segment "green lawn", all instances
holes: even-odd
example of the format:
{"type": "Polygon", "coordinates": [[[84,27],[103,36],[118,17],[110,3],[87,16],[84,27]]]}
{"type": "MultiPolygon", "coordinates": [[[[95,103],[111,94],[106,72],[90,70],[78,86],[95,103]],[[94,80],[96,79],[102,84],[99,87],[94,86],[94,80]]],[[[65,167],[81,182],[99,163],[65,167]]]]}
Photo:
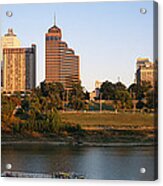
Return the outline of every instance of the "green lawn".
{"type": "Polygon", "coordinates": [[[126,126],[131,127],[131,126],[135,127],[146,126],[153,126],[154,124],[154,114],[150,114],[134,113],[136,114],[130,113],[120,113],[116,114],[112,113],[61,113],[61,115],[62,121],[67,122],[73,124],[79,124],[82,126],[99,126],[101,125],[106,126],[121,127],[126,126]]]}

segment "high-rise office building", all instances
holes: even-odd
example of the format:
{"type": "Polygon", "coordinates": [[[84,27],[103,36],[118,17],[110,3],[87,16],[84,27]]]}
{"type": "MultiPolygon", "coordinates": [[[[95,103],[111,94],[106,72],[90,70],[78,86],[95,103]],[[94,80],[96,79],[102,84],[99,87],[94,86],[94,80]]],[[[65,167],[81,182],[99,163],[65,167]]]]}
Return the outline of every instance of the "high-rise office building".
{"type": "Polygon", "coordinates": [[[58,82],[62,83],[65,89],[71,89],[73,83],[77,83],[79,80],[79,56],[75,55],[75,53],[73,49],[69,48],[66,42],[62,41],[62,34],[61,29],[56,26],[56,24],[53,25],[48,31],[45,38],[46,40],[46,82],[58,82]]]}
{"type": "Polygon", "coordinates": [[[31,89],[35,88],[36,80],[36,46],[34,45],[33,44],[31,48],[3,48],[3,54],[4,70],[4,74],[3,76],[4,80],[4,84],[3,91],[7,93],[13,93],[19,91],[24,92],[31,89]]]}
{"type": "Polygon", "coordinates": [[[14,33],[12,28],[9,28],[8,31],[8,33],[1,37],[1,46],[2,50],[4,48],[9,48],[20,47],[21,43],[19,39],[18,38],[15,33],[14,33]]]}
{"type": "Polygon", "coordinates": [[[137,62],[136,66],[137,64],[136,77],[136,82],[138,85],[142,85],[142,82],[148,82],[150,83],[152,87],[154,87],[156,80],[157,82],[156,77],[157,72],[156,65],[156,64],[152,62],[150,62],[148,58],[139,58],[138,57],[137,62]]]}
{"type": "Polygon", "coordinates": [[[20,41],[17,37],[15,33],[14,33],[12,28],[9,28],[8,31],[8,33],[1,37],[0,42],[0,54],[1,70],[1,85],[3,88],[3,71],[4,73],[3,66],[4,66],[3,61],[3,48],[16,48],[20,47],[21,42],[20,41]]]}

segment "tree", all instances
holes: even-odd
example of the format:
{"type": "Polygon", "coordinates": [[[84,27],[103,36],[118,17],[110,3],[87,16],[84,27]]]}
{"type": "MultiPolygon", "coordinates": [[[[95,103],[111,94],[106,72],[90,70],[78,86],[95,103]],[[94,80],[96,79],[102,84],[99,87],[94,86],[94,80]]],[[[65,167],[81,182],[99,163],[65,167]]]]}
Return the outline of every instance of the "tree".
{"type": "Polygon", "coordinates": [[[29,97],[26,96],[22,101],[21,104],[22,109],[26,111],[28,111],[30,107],[30,102],[29,97]]]}
{"type": "Polygon", "coordinates": [[[128,91],[130,94],[132,98],[133,99],[137,99],[138,89],[138,85],[134,83],[132,84],[128,87],[128,91]]]}
{"type": "Polygon", "coordinates": [[[109,100],[114,100],[115,98],[115,92],[116,88],[114,84],[108,81],[106,81],[101,85],[100,92],[101,94],[102,92],[102,99],[108,100],[111,99],[109,100]]]}
{"type": "Polygon", "coordinates": [[[28,129],[31,133],[35,131],[40,132],[56,133],[59,130],[61,122],[59,114],[56,108],[53,103],[50,102],[49,97],[46,98],[42,96],[40,97],[34,94],[32,97],[26,98],[26,99],[22,101],[22,108],[24,112],[24,114],[28,116],[26,119],[27,119],[26,123],[28,127],[28,129]]]}
{"type": "Polygon", "coordinates": [[[117,82],[115,85],[115,89],[118,91],[125,91],[126,90],[126,86],[121,82],[117,82]]]}
{"type": "Polygon", "coordinates": [[[16,110],[17,103],[13,97],[4,96],[2,93],[1,102],[1,109],[2,119],[2,123],[4,123],[6,125],[10,125],[11,121],[10,120],[14,113],[15,108],[16,110]]]}
{"type": "Polygon", "coordinates": [[[129,99],[126,101],[126,105],[125,105],[127,109],[133,109],[133,104],[131,99],[129,99]]]}
{"type": "Polygon", "coordinates": [[[2,130],[2,132],[6,133],[7,132],[14,132],[13,128],[14,128],[15,124],[16,125],[18,129],[21,123],[21,120],[20,119],[16,117],[17,107],[20,103],[20,99],[15,96],[16,95],[12,96],[6,96],[2,94],[1,101],[1,120],[2,126],[1,124],[2,130]]]}
{"type": "Polygon", "coordinates": [[[142,109],[145,105],[144,102],[143,102],[140,100],[139,100],[136,105],[137,110],[138,109],[142,109]]]}
{"type": "Polygon", "coordinates": [[[63,104],[62,103],[63,99],[64,101],[64,88],[62,84],[57,82],[50,83],[46,83],[45,81],[40,84],[40,89],[36,89],[36,92],[39,96],[46,97],[50,103],[51,102],[57,109],[62,109],[63,104]]]}
{"type": "Polygon", "coordinates": [[[146,98],[146,93],[147,95],[148,91],[150,91],[152,87],[150,83],[151,82],[143,81],[141,85],[138,85],[138,89],[137,98],[138,100],[142,100],[142,99],[146,98]]]}
{"type": "Polygon", "coordinates": [[[130,94],[132,98],[132,99],[141,100],[145,98],[145,91],[148,90],[144,87],[140,85],[134,83],[129,86],[128,91],[130,94]]]}
{"type": "Polygon", "coordinates": [[[125,91],[126,89],[126,87],[123,83],[119,82],[118,82],[114,84],[108,81],[106,81],[101,85],[100,92],[101,94],[102,92],[102,99],[109,100],[114,100],[117,98],[115,97],[116,91],[125,91]]]}
{"type": "Polygon", "coordinates": [[[156,107],[156,101],[155,96],[156,98],[155,92],[156,91],[152,90],[151,91],[147,93],[146,97],[147,103],[146,104],[149,109],[155,109],[156,107]]]}
{"type": "Polygon", "coordinates": [[[90,94],[87,90],[84,94],[84,96],[85,100],[89,100],[90,98],[90,94]]]}
{"type": "Polygon", "coordinates": [[[77,82],[79,83],[74,83],[72,89],[71,91],[70,89],[69,100],[69,104],[70,108],[72,108],[76,110],[83,110],[85,108],[85,104],[84,100],[85,96],[83,91],[83,87],[81,86],[81,82],[77,82]]]}
{"type": "Polygon", "coordinates": [[[130,95],[128,91],[126,90],[117,90],[115,96],[116,100],[119,100],[121,104],[121,107],[122,109],[130,107],[131,103],[129,102],[130,98],[130,95]]]}
{"type": "Polygon", "coordinates": [[[134,83],[129,86],[128,91],[130,94],[133,100],[134,99],[141,100],[145,98],[147,93],[149,92],[152,87],[150,83],[150,82],[143,81],[141,85],[136,84],[134,83]]]}
{"type": "Polygon", "coordinates": [[[59,129],[60,129],[61,119],[58,114],[58,113],[56,109],[51,109],[53,110],[48,111],[46,116],[48,121],[48,126],[49,132],[56,133],[58,133],[59,129]]]}

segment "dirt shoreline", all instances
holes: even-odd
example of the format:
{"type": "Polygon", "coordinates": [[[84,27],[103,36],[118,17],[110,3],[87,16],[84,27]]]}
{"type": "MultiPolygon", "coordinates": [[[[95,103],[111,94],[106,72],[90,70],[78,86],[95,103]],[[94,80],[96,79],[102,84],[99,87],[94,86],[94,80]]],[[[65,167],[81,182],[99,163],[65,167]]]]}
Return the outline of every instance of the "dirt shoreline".
{"type": "Polygon", "coordinates": [[[144,142],[122,143],[118,142],[110,143],[106,143],[90,142],[84,142],[80,143],[74,142],[68,142],[54,141],[56,142],[50,141],[29,141],[25,140],[27,141],[1,141],[1,145],[16,145],[20,144],[24,145],[41,144],[46,145],[65,146],[82,146],[99,147],[128,147],[145,146],[157,146],[157,144],[153,142],[144,142]]]}

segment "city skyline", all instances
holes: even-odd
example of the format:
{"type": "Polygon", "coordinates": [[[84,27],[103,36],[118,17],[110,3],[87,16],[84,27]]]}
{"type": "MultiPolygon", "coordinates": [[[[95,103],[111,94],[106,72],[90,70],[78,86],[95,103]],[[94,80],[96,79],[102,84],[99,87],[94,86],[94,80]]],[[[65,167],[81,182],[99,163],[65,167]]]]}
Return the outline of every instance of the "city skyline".
{"type": "Polygon", "coordinates": [[[22,45],[28,46],[30,43],[34,43],[38,46],[37,59],[37,85],[45,79],[45,40],[44,35],[49,27],[53,25],[53,20],[54,12],[56,12],[57,18],[57,25],[63,30],[63,40],[68,41],[70,48],[75,48],[76,54],[80,56],[80,61],[81,65],[80,67],[82,84],[86,89],[90,91],[94,89],[95,80],[103,81],[108,80],[116,82],[119,76],[121,81],[127,85],[131,84],[134,80],[134,75],[136,67],[136,61],[137,57],[149,57],[153,62],[153,41],[150,39],[153,35],[153,24],[149,17],[153,17],[152,9],[153,7],[151,2],[133,2],[133,6],[127,6],[127,2],[119,3],[121,2],[114,3],[110,2],[108,3],[78,3],[62,4],[64,3],[48,4],[18,5],[3,5],[1,14],[4,19],[1,33],[3,36],[8,28],[13,28],[18,37],[22,40],[22,45]],[[9,9],[13,12],[13,18],[6,17],[5,12],[9,9]],[[148,10],[146,15],[140,14],[140,9],[142,6],[148,10]],[[131,20],[128,16],[129,12],[131,15],[131,20]],[[30,9],[30,15],[26,13],[30,9]],[[43,17],[42,14],[43,10],[45,13],[43,17]],[[124,22],[119,21],[123,18],[124,22]],[[110,23],[113,19],[112,26],[110,23]],[[38,14],[34,14],[36,10],[38,14]],[[23,12],[23,20],[21,15],[23,12]],[[34,16],[33,20],[30,16],[34,16]],[[134,18],[135,22],[132,21],[134,18]]]}

